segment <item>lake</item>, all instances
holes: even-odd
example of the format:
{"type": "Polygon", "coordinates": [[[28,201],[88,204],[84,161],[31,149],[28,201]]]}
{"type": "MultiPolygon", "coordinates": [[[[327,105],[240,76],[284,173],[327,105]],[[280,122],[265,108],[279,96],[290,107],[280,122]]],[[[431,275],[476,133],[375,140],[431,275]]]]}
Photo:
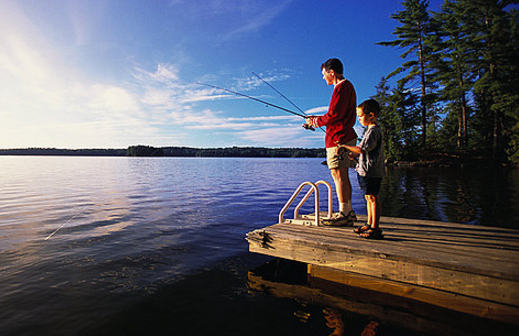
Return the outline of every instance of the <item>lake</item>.
{"type": "MultiPolygon", "coordinates": [[[[184,158],[31,157],[0,155],[0,335],[322,335],[331,333],[323,316],[323,307],[252,290],[247,285],[249,272],[273,259],[249,253],[245,235],[249,231],[276,223],[280,210],[301,182],[324,180],[333,184],[327,167],[320,164],[323,159],[184,158]]],[[[456,222],[519,229],[519,171],[467,167],[462,168],[389,168],[381,190],[382,215],[456,222]]],[[[370,317],[343,312],[349,335],[359,335],[370,321],[370,317]]],[[[354,210],[366,214],[365,201],[358,188],[355,172],[351,170],[354,210]]],[[[385,335],[419,335],[404,326],[385,325],[382,321],[378,329],[385,335]]],[[[327,197],[321,196],[321,203],[324,209],[327,197]]],[[[303,212],[312,210],[311,203],[303,212]]]]}

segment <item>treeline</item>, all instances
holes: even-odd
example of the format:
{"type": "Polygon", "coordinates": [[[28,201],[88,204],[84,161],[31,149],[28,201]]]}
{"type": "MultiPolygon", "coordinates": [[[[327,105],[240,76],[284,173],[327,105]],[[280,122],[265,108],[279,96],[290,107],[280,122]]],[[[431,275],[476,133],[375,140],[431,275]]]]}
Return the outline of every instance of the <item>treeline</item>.
{"type": "Polygon", "coordinates": [[[162,156],[179,157],[290,157],[294,158],[299,157],[326,157],[324,149],[284,148],[237,147],[225,148],[201,148],[179,147],[162,147],[144,146],[140,145],[138,146],[131,146],[126,149],[67,149],[45,148],[9,149],[0,149],[0,155],[16,155],[37,156],[41,155],[58,156],[107,156],[158,157],[162,156]]]}
{"type": "Polygon", "coordinates": [[[127,152],[127,149],[68,149],[46,148],[26,148],[22,149],[0,149],[0,155],[14,155],[37,156],[43,155],[56,156],[126,156],[127,152]]]}
{"type": "Polygon", "coordinates": [[[162,147],[158,148],[149,146],[130,146],[127,150],[127,156],[161,156],[184,157],[294,157],[326,157],[325,149],[286,148],[273,148],[251,147],[210,148],[171,147],[162,147]]]}
{"type": "Polygon", "coordinates": [[[401,48],[403,62],[396,70],[381,79],[374,97],[380,103],[383,111],[379,119],[385,137],[387,157],[391,160],[416,161],[425,153],[438,152],[465,153],[469,155],[481,155],[498,162],[519,162],[519,11],[508,6],[519,1],[475,0],[446,0],[437,12],[430,12],[428,0],[403,0],[403,9],[390,17],[400,22],[393,33],[396,37],[393,41],[379,42],[380,45],[401,48]],[[396,80],[394,86],[390,85],[388,79],[395,76],[396,80]]]}

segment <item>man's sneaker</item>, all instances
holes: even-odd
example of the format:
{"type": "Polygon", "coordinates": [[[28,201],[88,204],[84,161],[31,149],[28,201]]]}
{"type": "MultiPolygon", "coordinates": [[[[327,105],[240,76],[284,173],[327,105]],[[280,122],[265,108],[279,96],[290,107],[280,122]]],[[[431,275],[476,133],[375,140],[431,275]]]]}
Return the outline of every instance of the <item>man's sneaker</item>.
{"type": "Polygon", "coordinates": [[[322,220],[322,224],[325,226],[343,227],[346,226],[353,226],[354,222],[356,219],[355,213],[351,210],[347,215],[342,212],[336,213],[330,218],[326,218],[322,220]]]}
{"type": "Polygon", "coordinates": [[[357,221],[357,217],[354,211],[355,210],[351,210],[348,214],[347,216],[349,220],[353,222],[357,221]]]}

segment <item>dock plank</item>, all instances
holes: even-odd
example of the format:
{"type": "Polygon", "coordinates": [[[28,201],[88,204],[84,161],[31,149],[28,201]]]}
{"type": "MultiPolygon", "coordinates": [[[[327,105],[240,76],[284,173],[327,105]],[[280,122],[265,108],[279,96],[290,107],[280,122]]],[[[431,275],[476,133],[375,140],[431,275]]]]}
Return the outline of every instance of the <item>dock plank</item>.
{"type": "MultiPolygon", "coordinates": [[[[321,227],[282,223],[250,232],[247,236],[250,251],[324,267],[359,274],[390,281],[423,287],[519,308],[519,231],[499,228],[493,228],[453,223],[383,217],[381,221],[381,227],[384,231],[385,239],[380,241],[364,239],[353,233],[351,227],[345,228],[321,227]]],[[[361,216],[360,221],[366,220],[361,216]]]]}

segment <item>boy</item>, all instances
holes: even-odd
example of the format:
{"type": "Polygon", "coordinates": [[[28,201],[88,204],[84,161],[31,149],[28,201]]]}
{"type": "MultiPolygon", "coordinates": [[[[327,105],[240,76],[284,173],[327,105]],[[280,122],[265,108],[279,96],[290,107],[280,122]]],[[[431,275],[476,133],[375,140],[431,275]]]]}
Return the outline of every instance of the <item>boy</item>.
{"type": "Polygon", "coordinates": [[[368,127],[361,141],[358,146],[352,146],[342,145],[337,150],[338,155],[344,148],[350,151],[350,157],[358,157],[358,161],[356,169],[357,172],[359,185],[364,192],[367,203],[368,220],[366,225],[357,228],[353,231],[366,239],[379,239],[383,238],[382,230],[379,227],[381,208],[379,196],[380,187],[382,179],[385,173],[383,140],[381,130],[377,123],[377,118],[380,112],[380,106],[375,100],[369,99],[360,104],[356,110],[358,119],[361,125],[368,127]]]}
{"type": "Polygon", "coordinates": [[[326,126],[325,145],[327,152],[327,164],[335,184],[337,197],[339,205],[339,212],[335,214],[332,218],[323,220],[323,225],[334,226],[352,226],[355,220],[357,219],[352,207],[351,196],[351,185],[348,174],[348,168],[353,168],[356,164],[345,156],[337,156],[336,152],[339,145],[355,145],[357,136],[353,128],[356,120],[355,110],[356,106],[356,92],[351,82],[346,79],[343,74],[343,64],[339,59],[331,58],[321,65],[321,71],[326,84],[330,85],[334,85],[334,89],[327,113],[322,116],[308,116],[305,123],[315,128],[326,126]]]}

